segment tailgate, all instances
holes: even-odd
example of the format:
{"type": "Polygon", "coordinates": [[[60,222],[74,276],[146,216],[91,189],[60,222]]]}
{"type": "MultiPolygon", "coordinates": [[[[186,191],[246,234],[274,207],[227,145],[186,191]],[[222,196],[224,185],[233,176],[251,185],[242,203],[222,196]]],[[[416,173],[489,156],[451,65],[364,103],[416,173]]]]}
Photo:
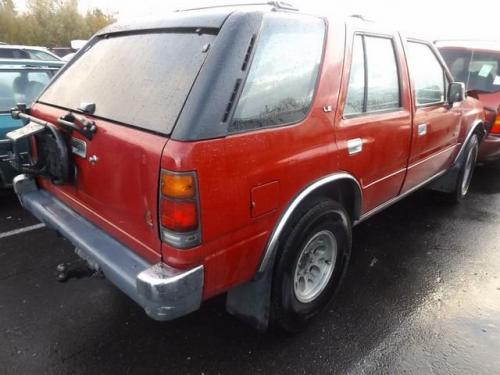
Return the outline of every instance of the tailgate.
{"type": "MultiPolygon", "coordinates": [[[[158,225],[158,188],[162,152],[207,55],[209,45],[216,37],[214,30],[204,31],[197,28],[127,32],[95,37],[85,49],[83,54],[64,68],[41,96],[31,111],[31,116],[57,125],[64,132],[68,133],[68,127],[59,119],[78,118],[79,124],[72,124],[79,128],[84,123],[95,123],[96,132],[92,136],[70,128],[73,148],[72,160],[76,169],[76,177],[68,183],[54,184],[43,178],[39,179],[42,186],[78,212],[147,259],[154,261],[159,259],[161,246],[158,225]]],[[[42,146],[41,157],[48,152],[42,146]]]]}
{"type": "MultiPolygon", "coordinates": [[[[45,179],[39,179],[41,186],[52,193],[75,210],[148,259],[155,260],[160,253],[160,243],[157,224],[157,210],[158,186],[161,154],[167,140],[165,136],[157,135],[111,123],[103,120],[94,119],[98,130],[90,142],[75,131],[72,136],[81,145],[85,145],[86,152],[80,156],[73,154],[72,158],[76,169],[76,177],[73,183],[57,186],[45,179]]],[[[53,123],[57,123],[57,119],[67,113],[67,111],[39,104],[32,111],[32,115],[53,123]]]]}

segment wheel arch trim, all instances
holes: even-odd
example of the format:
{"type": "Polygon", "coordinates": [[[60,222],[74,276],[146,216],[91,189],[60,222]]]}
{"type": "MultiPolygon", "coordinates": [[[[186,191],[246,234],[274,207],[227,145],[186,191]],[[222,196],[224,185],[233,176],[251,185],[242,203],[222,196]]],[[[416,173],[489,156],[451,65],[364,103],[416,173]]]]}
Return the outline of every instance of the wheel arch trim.
{"type": "Polygon", "coordinates": [[[486,131],[484,127],[484,121],[480,119],[476,119],[473,123],[473,124],[469,130],[463,142],[457,155],[454,160],[453,165],[455,165],[460,162],[460,159],[464,153],[469,142],[472,137],[477,131],[479,128],[482,132],[483,134],[483,138],[486,134],[486,131]]]}
{"type": "Polygon", "coordinates": [[[264,250],[264,253],[256,275],[262,275],[266,270],[277,248],[280,236],[288,223],[294,212],[306,198],[319,189],[329,184],[347,181],[355,187],[354,196],[354,217],[350,218],[353,221],[360,217],[362,204],[362,192],[361,185],[355,177],[346,172],[339,172],[323,177],[304,188],[298,195],[293,198],[279,219],[264,250]]]}

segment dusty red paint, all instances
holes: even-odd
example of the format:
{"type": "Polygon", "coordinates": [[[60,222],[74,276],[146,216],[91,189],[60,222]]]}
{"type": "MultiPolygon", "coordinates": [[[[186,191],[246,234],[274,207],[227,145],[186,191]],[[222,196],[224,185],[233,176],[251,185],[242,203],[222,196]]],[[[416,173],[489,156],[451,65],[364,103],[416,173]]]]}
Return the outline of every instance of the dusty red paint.
{"type": "MultiPolygon", "coordinates": [[[[362,213],[367,213],[450,166],[473,121],[484,116],[479,103],[471,99],[450,109],[444,104],[417,109],[405,57],[405,43],[398,35],[363,22],[347,27],[330,27],[318,88],[310,113],[302,122],[278,128],[266,129],[200,142],[180,142],[96,119],[99,131],[88,145],[87,157],[96,154],[101,159],[94,166],[82,159],[75,157],[79,173],[76,186],[56,187],[45,181],[40,181],[42,186],[84,216],[151,262],[162,261],[182,269],[205,264],[204,299],[210,297],[248,280],[254,276],[267,242],[280,216],[294,197],[315,180],[339,171],[349,172],[357,179],[363,191],[362,213]],[[397,49],[397,59],[402,81],[402,107],[398,111],[345,119],[341,115],[346,95],[353,33],[358,31],[393,35],[397,49]],[[189,250],[179,250],[160,242],[158,224],[158,189],[160,169],[176,171],[195,171],[198,177],[202,238],[202,245],[189,250]],[[353,156],[348,155],[346,142],[354,137],[364,140],[364,152],[353,156]],[[424,139],[416,137],[416,126],[422,122],[429,123],[429,135],[424,139]],[[252,215],[252,198],[256,196],[265,209],[257,215],[252,215]],[[333,111],[325,112],[323,107],[331,104],[333,111]],[[156,218],[151,228],[148,217],[156,218]]],[[[53,122],[66,111],[37,104],[33,110],[33,115],[53,122]]]]}

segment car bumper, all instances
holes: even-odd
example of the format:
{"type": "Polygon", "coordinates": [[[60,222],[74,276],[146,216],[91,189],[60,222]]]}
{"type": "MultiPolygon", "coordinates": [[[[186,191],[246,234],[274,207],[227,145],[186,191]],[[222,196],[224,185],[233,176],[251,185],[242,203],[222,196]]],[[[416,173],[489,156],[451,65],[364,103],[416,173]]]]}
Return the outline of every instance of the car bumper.
{"type": "Polygon", "coordinates": [[[93,266],[100,269],[108,279],[142,307],[151,318],[161,321],[171,320],[197,310],[200,306],[202,299],[204,272],[203,266],[199,266],[189,270],[179,270],[162,263],[150,264],[133,252],[44,190],[38,189],[34,180],[26,175],[19,175],[14,180],[14,188],[24,208],[29,211],[48,227],[55,230],[72,242],[78,250],[78,254],[93,266]]]}
{"type": "Polygon", "coordinates": [[[481,144],[478,157],[480,161],[491,161],[495,160],[500,159],[500,135],[488,134],[484,139],[481,144]]]}

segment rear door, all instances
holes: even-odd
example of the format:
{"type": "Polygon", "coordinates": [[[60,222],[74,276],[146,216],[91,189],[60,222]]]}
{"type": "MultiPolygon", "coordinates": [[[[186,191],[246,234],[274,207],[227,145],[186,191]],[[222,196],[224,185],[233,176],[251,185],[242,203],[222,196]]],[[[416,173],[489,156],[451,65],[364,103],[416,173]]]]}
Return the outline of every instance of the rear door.
{"type": "Polygon", "coordinates": [[[59,118],[72,112],[77,117],[95,122],[98,131],[89,139],[73,131],[74,161],[77,173],[74,183],[56,186],[46,180],[42,182],[43,186],[80,213],[135,250],[147,259],[156,260],[160,253],[159,231],[157,225],[158,190],[161,154],[174,125],[207,54],[208,46],[215,38],[214,33],[203,33],[196,29],[166,30],[105,35],[96,39],[80,58],[70,63],[42,95],[38,103],[32,110],[32,115],[56,124],[59,118]]]}
{"type": "Polygon", "coordinates": [[[341,153],[341,168],[356,176],[364,191],[364,212],[369,211],[399,194],[405,176],[411,137],[411,104],[406,67],[404,63],[400,41],[392,35],[356,32],[352,40],[348,40],[348,47],[346,62],[350,68],[343,78],[348,83],[344,88],[344,106],[342,117],[338,123],[336,133],[338,145],[341,153]]]}
{"type": "Polygon", "coordinates": [[[447,89],[450,81],[440,60],[435,50],[429,43],[413,40],[407,42],[407,56],[414,99],[414,108],[415,112],[413,126],[412,150],[409,162],[408,175],[403,188],[403,192],[415,187],[431,178],[448,167],[456,151],[460,127],[461,113],[460,106],[450,107],[447,102],[447,89]]]}

